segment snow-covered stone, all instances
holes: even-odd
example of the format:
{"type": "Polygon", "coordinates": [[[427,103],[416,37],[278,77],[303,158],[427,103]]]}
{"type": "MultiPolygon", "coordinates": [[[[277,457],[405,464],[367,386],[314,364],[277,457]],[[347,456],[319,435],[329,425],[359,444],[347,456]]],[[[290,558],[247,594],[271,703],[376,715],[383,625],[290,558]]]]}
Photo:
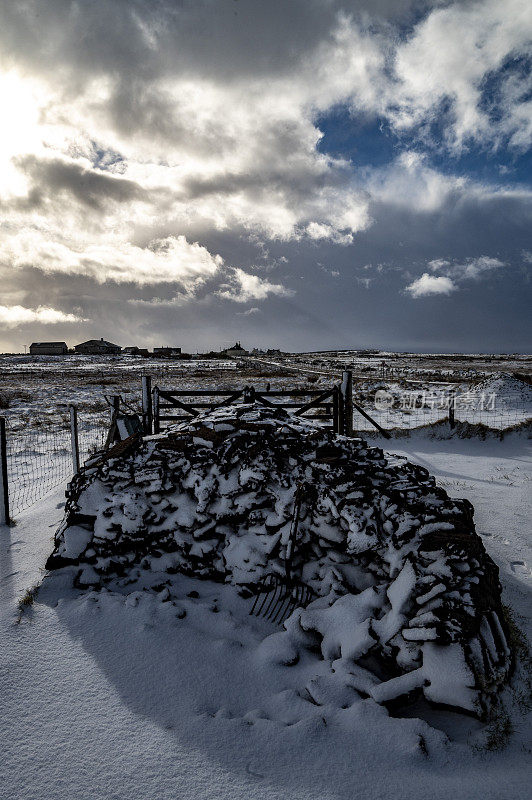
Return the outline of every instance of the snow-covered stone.
{"type": "Polygon", "coordinates": [[[338,436],[276,408],[242,404],[220,408],[146,439],[132,438],[96,458],[71,482],[65,518],[57,533],[47,568],[77,567],[77,586],[97,588],[128,580],[132,573],[166,570],[235,585],[243,595],[254,595],[266,574],[283,575],[298,486],[301,493],[296,541],[293,549],[292,572],[310,587],[317,598],[305,609],[296,609],[273,642],[265,644],[263,656],[289,668],[305,653],[316,654],[330,664],[335,677],[306,687],[315,704],[336,698],[344,704],[354,691],[384,703],[421,691],[428,700],[484,715],[492,695],[508,678],[512,660],[501,609],[498,573],[474,527],[472,506],[465,500],[451,500],[424,468],[385,454],[360,439],[338,436]],[[354,676],[366,675],[361,685],[354,676]]]}

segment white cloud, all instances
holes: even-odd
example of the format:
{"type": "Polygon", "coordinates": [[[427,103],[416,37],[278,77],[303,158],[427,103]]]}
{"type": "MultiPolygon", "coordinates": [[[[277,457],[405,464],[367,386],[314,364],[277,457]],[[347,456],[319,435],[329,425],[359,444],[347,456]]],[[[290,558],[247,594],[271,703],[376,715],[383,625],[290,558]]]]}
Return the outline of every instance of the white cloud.
{"type": "Polygon", "coordinates": [[[367,172],[365,186],[375,200],[385,203],[407,207],[419,212],[432,212],[438,210],[454,194],[470,193],[474,187],[464,178],[451,175],[444,175],[428,165],[427,158],[418,152],[408,151],[400,154],[390,165],[367,172]]]}
{"type": "Polygon", "coordinates": [[[74,323],[87,321],[72,313],[65,313],[59,310],[43,306],[33,309],[27,308],[20,305],[6,306],[0,304],[0,326],[11,328],[17,327],[24,324],[35,323],[46,325],[61,323],[74,323]]]}
{"type": "Polygon", "coordinates": [[[506,59],[529,54],[532,31],[532,17],[528,0],[482,0],[474,3],[454,3],[432,11],[416,25],[410,37],[398,47],[395,62],[395,110],[389,98],[389,115],[399,129],[435,120],[444,99],[450,103],[450,114],[444,134],[450,148],[460,149],[469,139],[498,145],[502,136],[511,136],[515,145],[521,147],[530,142],[532,128],[525,101],[527,79],[507,78],[502,85],[501,99],[504,113],[495,122],[481,105],[483,81],[503,66],[506,59]]]}
{"type": "Polygon", "coordinates": [[[243,316],[251,316],[260,313],[260,309],[257,307],[252,307],[242,312],[237,312],[238,315],[243,316]]]}
{"type": "Polygon", "coordinates": [[[437,277],[433,276],[428,273],[424,273],[421,277],[415,280],[405,288],[405,292],[409,293],[413,298],[417,298],[434,295],[449,295],[457,288],[451,279],[443,276],[437,277]]]}
{"type": "Polygon", "coordinates": [[[197,243],[189,243],[184,236],[169,237],[152,241],[147,247],[139,247],[127,242],[109,240],[97,244],[61,242],[58,236],[48,239],[41,231],[23,231],[8,239],[0,247],[0,258],[13,267],[33,266],[48,272],[88,275],[101,283],[109,281],[132,282],[138,285],[179,282],[190,292],[218,271],[224,263],[221,256],[212,254],[197,243]]]}
{"type": "Polygon", "coordinates": [[[483,255],[478,257],[469,259],[462,263],[451,262],[443,259],[437,259],[430,261],[427,265],[432,272],[439,272],[458,281],[465,280],[478,280],[485,274],[494,270],[501,269],[507,264],[496,258],[483,255]]]}
{"type": "Polygon", "coordinates": [[[261,300],[266,299],[269,295],[273,295],[283,297],[288,297],[293,295],[294,291],[287,288],[280,284],[274,284],[265,279],[247,273],[241,269],[234,269],[231,283],[224,285],[217,293],[220,297],[240,303],[244,303],[253,300],[261,300]]]}
{"type": "Polygon", "coordinates": [[[367,290],[369,289],[371,284],[374,279],[375,278],[363,277],[356,277],[356,281],[360,284],[367,290]]]}

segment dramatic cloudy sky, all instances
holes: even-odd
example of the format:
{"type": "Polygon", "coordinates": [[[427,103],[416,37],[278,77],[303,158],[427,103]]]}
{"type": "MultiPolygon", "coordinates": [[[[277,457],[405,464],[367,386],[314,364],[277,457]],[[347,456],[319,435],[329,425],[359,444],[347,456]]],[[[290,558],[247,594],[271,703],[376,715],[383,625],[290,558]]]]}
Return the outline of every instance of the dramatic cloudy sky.
{"type": "Polygon", "coordinates": [[[239,337],[245,345],[303,349],[358,347],[425,350],[530,351],[532,240],[532,96],[530,79],[532,24],[531,0],[411,0],[0,0],[0,350],[20,350],[33,340],[65,340],[70,344],[99,335],[121,344],[177,344],[189,350],[216,348],[239,337]]]}

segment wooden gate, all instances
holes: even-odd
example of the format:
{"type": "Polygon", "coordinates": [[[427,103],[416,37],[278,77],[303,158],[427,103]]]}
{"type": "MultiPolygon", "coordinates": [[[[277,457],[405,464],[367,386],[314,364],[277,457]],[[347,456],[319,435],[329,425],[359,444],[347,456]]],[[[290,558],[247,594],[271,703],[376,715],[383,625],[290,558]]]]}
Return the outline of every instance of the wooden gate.
{"type": "Polygon", "coordinates": [[[153,430],[155,434],[169,425],[197,417],[202,411],[220,408],[240,400],[245,403],[256,402],[269,407],[290,410],[295,416],[322,422],[334,431],[339,432],[339,419],[338,408],[340,403],[339,388],[334,386],[323,391],[309,390],[258,390],[251,386],[247,386],[239,390],[172,390],[162,389],[156,386],[153,390],[153,430]]]}
{"type": "Polygon", "coordinates": [[[189,420],[197,416],[203,411],[227,406],[239,400],[245,403],[257,402],[271,408],[281,408],[291,412],[298,418],[317,421],[334,432],[350,436],[353,432],[353,409],[355,408],[389,439],[389,436],[366,412],[353,402],[352,396],[353,392],[352,375],[351,371],[345,371],[341,382],[322,390],[301,389],[263,390],[248,386],[238,389],[209,389],[185,390],[163,389],[157,386],[151,389],[151,378],[144,375],[142,396],[144,429],[146,433],[158,433],[170,425],[189,420]]]}

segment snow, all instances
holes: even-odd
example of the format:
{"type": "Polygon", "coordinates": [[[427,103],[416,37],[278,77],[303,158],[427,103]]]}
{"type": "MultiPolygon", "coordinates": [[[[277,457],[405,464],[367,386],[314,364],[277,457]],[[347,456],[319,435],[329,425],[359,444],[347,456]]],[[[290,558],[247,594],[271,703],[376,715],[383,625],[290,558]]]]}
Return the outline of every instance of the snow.
{"type": "MultiPolygon", "coordinates": [[[[503,696],[515,730],[502,752],[485,751],[486,727],[477,721],[424,707],[413,709],[411,717],[394,717],[374,699],[375,680],[368,671],[347,662],[341,645],[350,653],[364,639],[344,641],[342,624],[329,634],[334,674],[325,662],[306,656],[287,636],[264,621],[248,617],[245,602],[228,587],[175,575],[176,606],[161,593],[73,592],[67,573],[46,581],[34,604],[19,617],[18,602],[28,588],[41,581],[43,566],[52,549],[52,536],[63,516],[63,493],[58,489],[19,516],[15,527],[0,529],[0,670],[1,720],[0,797],[19,800],[109,799],[169,800],[175,798],[350,800],[356,796],[376,800],[410,800],[453,797],[459,800],[520,800],[529,797],[531,725],[517,699],[525,687],[520,670],[503,696]]],[[[529,536],[531,464],[529,441],[516,436],[500,441],[414,439],[380,443],[428,469],[453,497],[466,497],[474,504],[477,529],[500,570],[504,601],[512,608],[518,625],[531,637],[532,550],[529,536]]],[[[402,677],[414,683],[430,679],[435,702],[444,702],[470,679],[451,648],[443,655],[426,642],[422,672],[412,671],[402,677]],[[442,671],[442,656],[450,661],[442,671]]],[[[398,572],[389,602],[399,615],[409,575],[398,572]]],[[[390,681],[379,684],[380,693],[398,694],[390,681]]],[[[429,628],[431,619],[425,605],[422,619],[429,628]]],[[[357,611],[362,635],[365,613],[357,611]]]]}

